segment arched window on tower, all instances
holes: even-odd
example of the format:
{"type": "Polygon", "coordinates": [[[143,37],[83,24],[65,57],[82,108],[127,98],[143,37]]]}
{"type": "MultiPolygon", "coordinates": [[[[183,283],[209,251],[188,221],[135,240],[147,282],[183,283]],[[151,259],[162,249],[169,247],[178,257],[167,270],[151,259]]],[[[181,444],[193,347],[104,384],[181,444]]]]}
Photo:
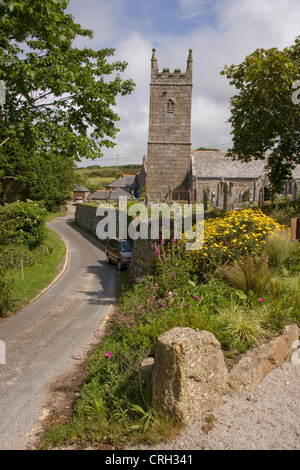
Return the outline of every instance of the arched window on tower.
{"type": "Polygon", "coordinates": [[[167,115],[173,115],[174,113],[174,107],[175,103],[173,99],[171,97],[167,102],[167,115]]]}

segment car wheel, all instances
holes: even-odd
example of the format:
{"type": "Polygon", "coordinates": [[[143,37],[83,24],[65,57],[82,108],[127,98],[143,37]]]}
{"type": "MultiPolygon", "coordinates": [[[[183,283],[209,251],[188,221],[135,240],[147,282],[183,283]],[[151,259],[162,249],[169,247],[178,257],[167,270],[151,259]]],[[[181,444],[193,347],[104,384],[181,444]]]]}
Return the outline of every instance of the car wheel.
{"type": "Polygon", "coordinates": [[[107,264],[110,264],[110,258],[107,252],[106,256],[106,260],[107,264]]]}
{"type": "Polygon", "coordinates": [[[117,263],[117,267],[118,271],[121,271],[122,266],[121,265],[120,259],[118,259],[117,263]]]}

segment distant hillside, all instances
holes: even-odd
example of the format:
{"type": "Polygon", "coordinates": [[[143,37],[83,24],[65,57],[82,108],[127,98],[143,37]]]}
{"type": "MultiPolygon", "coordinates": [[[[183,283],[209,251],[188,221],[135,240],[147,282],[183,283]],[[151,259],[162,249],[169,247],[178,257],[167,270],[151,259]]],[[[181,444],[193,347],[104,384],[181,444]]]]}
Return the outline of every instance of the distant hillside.
{"type": "Polygon", "coordinates": [[[75,181],[77,184],[81,184],[88,188],[92,192],[93,192],[99,189],[105,189],[106,185],[110,183],[116,179],[124,174],[137,174],[142,166],[134,163],[130,165],[109,166],[103,167],[96,165],[92,165],[85,168],[81,168],[75,169],[75,181]]]}

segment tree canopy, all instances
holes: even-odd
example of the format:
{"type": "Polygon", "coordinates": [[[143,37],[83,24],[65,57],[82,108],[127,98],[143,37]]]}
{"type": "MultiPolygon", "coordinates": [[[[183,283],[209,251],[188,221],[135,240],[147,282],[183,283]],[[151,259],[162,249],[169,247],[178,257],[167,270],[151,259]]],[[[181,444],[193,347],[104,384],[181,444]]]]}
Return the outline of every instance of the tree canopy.
{"type": "Polygon", "coordinates": [[[300,35],[291,46],[281,51],[276,48],[266,49],[258,49],[246,57],[240,65],[225,66],[221,74],[226,75],[231,85],[235,86],[238,92],[230,99],[231,113],[229,120],[232,126],[233,144],[227,155],[247,163],[252,159],[266,159],[266,167],[273,192],[278,192],[282,189],[284,182],[292,178],[292,171],[300,161],[300,104],[298,98],[300,91],[300,35]]]}
{"type": "Polygon", "coordinates": [[[5,149],[0,151],[0,204],[10,203],[19,200],[23,200],[44,201],[45,207],[49,210],[53,210],[71,199],[75,179],[74,170],[75,166],[74,161],[71,157],[61,155],[57,153],[47,152],[30,152],[23,148],[15,141],[8,140],[5,146],[5,149]]]}
{"type": "Polygon", "coordinates": [[[74,40],[78,37],[92,38],[94,32],[83,28],[73,20],[73,16],[65,13],[69,0],[1,0],[0,5],[0,80],[5,84],[6,94],[5,104],[0,105],[0,144],[8,138],[26,149],[59,153],[78,160],[82,157],[93,158],[101,156],[101,148],[113,146],[117,131],[116,124],[119,118],[113,109],[117,96],[129,94],[134,88],[133,80],[122,80],[119,73],[125,70],[127,63],[119,61],[109,62],[114,53],[113,49],[94,50],[86,47],[80,49],[74,46],[74,40]]]}

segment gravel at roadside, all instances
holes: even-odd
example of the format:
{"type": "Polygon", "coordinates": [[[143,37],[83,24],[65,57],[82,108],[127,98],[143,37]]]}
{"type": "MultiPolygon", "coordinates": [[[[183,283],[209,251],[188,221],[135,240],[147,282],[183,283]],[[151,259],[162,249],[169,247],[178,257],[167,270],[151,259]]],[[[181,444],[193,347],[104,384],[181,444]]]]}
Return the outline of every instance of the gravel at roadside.
{"type": "Polygon", "coordinates": [[[153,447],[141,447],[140,450],[300,450],[300,363],[286,362],[284,365],[274,370],[267,375],[262,383],[251,392],[242,392],[224,396],[223,405],[213,412],[209,423],[204,420],[196,422],[189,426],[173,441],[166,443],[162,443],[153,447]]]}

